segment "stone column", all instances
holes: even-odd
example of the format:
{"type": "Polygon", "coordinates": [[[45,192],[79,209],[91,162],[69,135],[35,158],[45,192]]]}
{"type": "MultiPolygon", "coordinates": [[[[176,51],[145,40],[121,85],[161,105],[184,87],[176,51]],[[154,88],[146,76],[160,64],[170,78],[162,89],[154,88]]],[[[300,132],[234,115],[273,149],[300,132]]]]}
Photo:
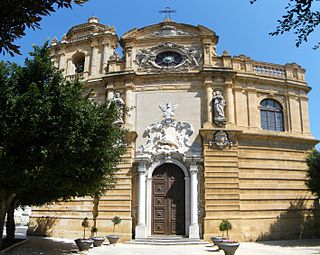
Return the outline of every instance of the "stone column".
{"type": "MultiPolygon", "coordinates": [[[[130,109],[134,106],[134,101],[133,88],[133,84],[131,83],[127,84],[126,85],[126,89],[125,102],[125,106],[129,108],[130,109]]],[[[124,117],[124,121],[127,128],[132,129],[132,128],[134,125],[133,110],[129,110],[130,111],[126,113],[124,117]]]]}
{"type": "Polygon", "coordinates": [[[298,96],[297,96],[293,94],[289,94],[289,106],[290,112],[291,128],[291,132],[296,133],[300,133],[302,132],[301,121],[300,104],[298,96]]]}
{"type": "Polygon", "coordinates": [[[74,65],[72,61],[72,59],[68,59],[67,62],[67,70],[66,75],[71,75],[75,74],[75,69],[74,65]]]}
{"type": "Polygon", "coordinates": [[[139,162],[138,171],[139,175],[138,190],[138,222],[136,227],[135,228],[135,237],[138,238],[143,238],[147,237],[146,224],[146,171],[146,165],[147,161],[143,160],[139,161],[137,162],[139,162]]]}
{"type": "Polygon", "coordinates": [[[112,53],[111,54],[112,50],[111,51],[110,47],[109,43],[104,43],[103,46],[103,51],[102,68],[102,73],[103,73],[107,72],[105,70],[108,64],[109,59],[112,53]]]}
{"type": "Polygon", "coordinates": [[[59,61],[58,66],[59,64],[59,69],[62,70],[63,68],[63,73],[65,76],[66,72],[66,69],[65,64],[66,66],[65,58],[65,54],[63,53],[62,52],[59,56],[59,61]]]}
{"type": "Polygon", "coordinates": [[[127,45],[126,48],[126,70],[131,70],[132,68],[132,52],[133,46],[131,45],[127,45]]]}
{"type": "Polygon", "coordinates": [[[190,167],[190,171],[191,179],[190,177],[191,183],[190,187],[191,199],[191,210],[190,217],[191,215],[191,220],[189,228],[189,238],[195,238],[199,239],[200,237],[199,233],[198,214],[198,182],[197,175],[198,171],[197,162],[198,161],[192,160],[190,167]]]}
{"type": "Polygon", "coordinates": [[[226,102],[227,112],[227,116],[226,116],[229,123],[234,124],[235,122],[234,105],[234,98],[232,88],[232,84],[228,84],[226,88],[226,102]]]}
{"type": "Polygon", "coordinates": [[[260,121],[260,112],[258,104],[258,100],[257,93],[255,89],[248,89],[248,101],[249,119],[249,127],[251,128],[260,129],[261,125],[259,119],[260,121]]]}
{"type": "Polygon", "coordinates": [[[91,76],[95,76],[97,75],[98,67],[97,69],[98,63],[98,49],[96,44],[92,44],[91,47],[92,47],[91,60],[91,67],[90,74],[91,76]]]}
{"type": "Polygon", "coordinates": [[[212,84],[206,84],[206,91],[207,97],[206,95],[207,99],[206,101],[207,115],[207,121],[205,121],[209,124],[212,124],[212,105],[213,93],[213,89],[211,85],[212,84]]]}
{"type": "Polygon", "coordinates": [[[204,39],[203,41],[204,51],[204,66],[211,66],[211,51],[210,46],[211,48],[212,41],[208,39],[204,39]]]}

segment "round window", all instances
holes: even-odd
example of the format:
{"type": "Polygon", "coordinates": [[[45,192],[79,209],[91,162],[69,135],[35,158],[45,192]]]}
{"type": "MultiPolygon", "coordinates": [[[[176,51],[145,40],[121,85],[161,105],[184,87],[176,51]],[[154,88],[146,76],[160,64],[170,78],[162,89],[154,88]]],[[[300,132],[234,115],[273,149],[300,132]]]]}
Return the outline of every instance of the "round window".
{"type": "Polygon", "coordinates": [[[155,63],[160,66],[167,67],[171,67],[179,65],[182,61],[183,60],[181,55],[179,53],[170,51],[166,51],[168,52],[164,52],[160,53],[156,56],[155,63]]]}

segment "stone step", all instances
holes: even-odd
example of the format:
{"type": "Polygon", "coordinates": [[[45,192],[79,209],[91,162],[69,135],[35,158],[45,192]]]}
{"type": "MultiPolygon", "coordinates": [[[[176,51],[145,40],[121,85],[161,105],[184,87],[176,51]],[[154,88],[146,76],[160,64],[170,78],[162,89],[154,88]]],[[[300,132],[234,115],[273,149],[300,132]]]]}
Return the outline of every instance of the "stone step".
{"type": "Polygon", "coordinates": [[[129,244],[140,245],[207,245],[208,243],[203,241],[199,239],[195,239],[182,237],[176,236],[166,236],[156,237],[152,236],[154,237],[143,238],[139,238],[132,240],[128,242],[129,244]]]}

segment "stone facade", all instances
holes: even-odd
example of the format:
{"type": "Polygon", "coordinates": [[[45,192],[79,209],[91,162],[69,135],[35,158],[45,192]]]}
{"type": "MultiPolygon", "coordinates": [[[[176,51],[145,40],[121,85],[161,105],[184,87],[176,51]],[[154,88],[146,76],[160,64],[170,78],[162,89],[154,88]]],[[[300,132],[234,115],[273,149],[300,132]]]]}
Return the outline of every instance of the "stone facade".
{"type": "MultiPolygon", "coordinates": [[[[58,203],[45,207],[33,208],[33,228],[54,236],[67,237],[81,237],[81,222],[84,217],[91,219],[98,212],[97,223],[100,234],[111,232],[112,224],[110,219],[117,214],[123,219],[118,230],[123,241],[133,238],[144,238],[159,232],[175,234],[171,227],[164,226],[169,222],[168,215],[164,216],[164,222],[157,220],[167,209],[156,210],[157,186],[153,186],[156,171],[160,166],[172,164],[180,168],[184,177],[183,218],[182,233],[191,238],[203,238],[207,240],[212,235],[217,235],[220,221],[227,218],[233,225],[231,238],[241,240],[312,237],[319,228],[318,202],[308,191],[304,183],[306,167],[305,152],[317,143],[310,132],[307,95],[310,89],[304,78],[305,70],[295,63],[280,65],[257,61],[243,55],[231,57],[226,51],[220,56],[216,51],[218,36],[206,27],[176,23],[168,19],[158,24],[131,30],[118,39],[114,28],[102,25],[97,18],[90,18],[88,22],[71,28],[61,41],[54,40],[51,45],[56,64],[68,79],[80,78],[85,88],[94,88],[93,101],[112,100],[116,91],[131,111],[123,117],[124,127],[130,130],[127,152],[124,156],[125,163],[119,165],[118,182],[115,189],[109,191],[100,199],[98,208],[92,198],[81,198],[65,203],[58,203]],[[120,58],[116,51],[119,42],[124,55],[120,58]]],[[[174,205],[168,207],[176,213],[174,205]]]]}

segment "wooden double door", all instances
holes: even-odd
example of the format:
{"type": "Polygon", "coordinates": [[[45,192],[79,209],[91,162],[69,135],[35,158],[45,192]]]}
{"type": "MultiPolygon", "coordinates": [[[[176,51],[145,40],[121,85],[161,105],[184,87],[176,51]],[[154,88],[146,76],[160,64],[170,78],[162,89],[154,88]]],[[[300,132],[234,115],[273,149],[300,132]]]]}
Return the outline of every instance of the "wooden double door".
{"type": "Polygon", "coordinates": [[[173,164],[163,164],[154,170],[152,178],[152,235],[185,235],[185,185],[184,174],[180,168],[173,164]]]}

